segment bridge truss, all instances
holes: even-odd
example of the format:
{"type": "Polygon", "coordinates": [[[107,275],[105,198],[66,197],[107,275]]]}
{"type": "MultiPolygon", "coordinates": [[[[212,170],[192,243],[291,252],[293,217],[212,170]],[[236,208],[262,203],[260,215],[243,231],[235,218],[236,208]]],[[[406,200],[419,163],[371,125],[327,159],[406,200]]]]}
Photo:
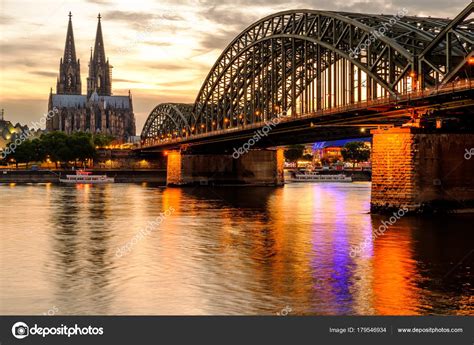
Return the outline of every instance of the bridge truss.
{"type": "Polygon", "coordinates": [[[193,105],[169,104],[158,105],[151,113],[142,131],[142,139],[145,143],[191,137],[194,135],[241,128],[263,122],[277,116],[296,118],[302,115],[384,97],[395,97],[426,88],[436,88],[454,80],[472,78],[473,72],[470,63],[474,63],[473,49],[474,41],[473,2],[454,19],[429,18],[413,17],[402,11],[394,16],[306,10],[285,11],[266,17],[251,25],[232,41],[218,59],[205,80],[193,105]]]}

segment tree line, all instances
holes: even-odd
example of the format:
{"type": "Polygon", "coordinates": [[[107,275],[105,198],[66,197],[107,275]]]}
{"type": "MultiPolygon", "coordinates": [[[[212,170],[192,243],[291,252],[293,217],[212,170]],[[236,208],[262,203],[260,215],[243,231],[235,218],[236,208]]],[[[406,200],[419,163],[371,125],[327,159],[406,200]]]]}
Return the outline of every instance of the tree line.
{"type": "MultiPolygon", "coordinates": [[[[366,146],[364,142],[357,142],[348,142],[342,147],[341,152],[342,157],[345,162],[351,162],[353,166],[357,163],[362,162],[369,160],[371,152],[370,153],[370,148],[366,146]]],[[[295,162],[300,159],[312,160],[312,156],[308,154],[304,154],[305,146],[303,145],[290,145],[284,152],[285,159],[290,162],[295,162]]],[[[330,162],[325,161],[326,164],[330,162]]]]}
{"type": "Polygon", "coordinates": [[[43,162],[47,160],[54,162],[57,169],[59,164],[68,166],[71,161],[76,167],[79,162],[84,166],[86,161],[95,157],[96,153],[96,147],[103,147],[109,145],[115,139],[111,136],[102,134],[94,135],[83,132],[75,132],[69,135],[63,132],[56,131],[43,134],[38,138],[24,141],[12,152],[4,159],[9,162],[13,159],[17,167],[19,163],[26,163],[27,165],[31,162],[43,162]]]}

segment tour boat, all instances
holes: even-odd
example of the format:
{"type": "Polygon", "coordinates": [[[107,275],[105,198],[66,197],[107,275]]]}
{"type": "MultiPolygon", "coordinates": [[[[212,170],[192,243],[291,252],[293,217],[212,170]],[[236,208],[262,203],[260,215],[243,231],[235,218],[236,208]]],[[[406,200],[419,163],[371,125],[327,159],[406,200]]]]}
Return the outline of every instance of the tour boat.
{"type": "Polygon", "coordinates": [[[92,175],[92,172],[80,171],[76,171],[76,175],[66,175],[65,179],[60,178],[59,181],[62,183],[86,184],[97,184],[110,183],[114,183],[114,178],[112,177],[108,177],[105,175],[92,175]]]}
{"type": "Polygon", "coordinates": [[[318,174],[318,172],[306,172],[304,173],[296,173],[295,176],[289,179],[290,182],[352,182],[352,177],[345,176],[344,174],[318,174]]]}

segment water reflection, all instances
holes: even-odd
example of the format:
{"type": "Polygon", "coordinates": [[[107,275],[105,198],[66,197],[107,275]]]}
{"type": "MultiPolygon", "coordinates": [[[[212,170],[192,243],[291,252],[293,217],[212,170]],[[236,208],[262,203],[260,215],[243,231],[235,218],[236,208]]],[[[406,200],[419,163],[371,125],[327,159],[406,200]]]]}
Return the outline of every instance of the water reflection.
{"type": "Polygon", "coordinates": [[[64,314],[274,314],[289,305],[295,314],[309,315],[374,314],[388,315],[413,314],[473,314],[472,262],[474,254],[470,254],[474,237],[468,223],[474,220],[472,214],[435,218],[403,217],[355,257],[350,255],[351,247],[371,238],[372,228],[376,228],[387,218],[368,214],[371,186],[366,183],[347,184],[299,184],[276,188],[165,188],[148,185],[119,184],[99,186],[17,185],[0,186],[0,196],[2,204],[1,222],[0,313],[5,314],[39,314],[55,306],[64,314]],[[137,239],[136,235],[158,216],[171,208],[175,209],[159,227],[137,239]],[[117,257],[116,248],[135,240],[128,255],[117,257]]]}

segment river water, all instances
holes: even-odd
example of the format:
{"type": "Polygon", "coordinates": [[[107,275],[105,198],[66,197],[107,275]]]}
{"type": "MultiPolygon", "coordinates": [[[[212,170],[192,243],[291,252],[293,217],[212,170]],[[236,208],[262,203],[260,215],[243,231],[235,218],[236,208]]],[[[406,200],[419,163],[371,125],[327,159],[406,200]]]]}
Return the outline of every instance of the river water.
{"type": "Polygon", "coordinates": [[[0,186],[0,314],[172,315],[343,315],[474,314],[472,263],[474,256],[474,214],[430,217],[401,216],[380,236],[372,241],[372,230],[378,228],[389,216],[369,215],[370,183],[332,184],[311,184],[301,183],[278,188],[256,187],[229,187],[167,188],[143,184],[114,184],[99,186],[67,186],[48,184],[0,186]]]}

